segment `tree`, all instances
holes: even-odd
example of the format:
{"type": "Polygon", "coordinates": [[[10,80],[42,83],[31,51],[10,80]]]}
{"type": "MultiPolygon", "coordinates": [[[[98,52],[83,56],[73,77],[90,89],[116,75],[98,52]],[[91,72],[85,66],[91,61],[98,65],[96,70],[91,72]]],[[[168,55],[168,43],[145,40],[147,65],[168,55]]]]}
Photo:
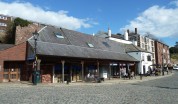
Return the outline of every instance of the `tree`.
{"type": "Polygon", "coordinates": [[[176,42],[175,48],[178,48],[178,42],[176,42]]]}
{"type": "Polygon", "coordinates": [[[172,47],[169,49],[170,53],[172,59],[178,59],[178,46],[177,48],[178,42],[175,43],[177,44],[173,47],[172,47]]]}
{"type": "Polygon", "coordinates": [[[19,26],[24,27],[29,25],[30,24],[32,23],[28,21],[20,18],[19,17],[14,20],[14,24],[15,26],[19,26]]]}
{"type": "Polygon", "coordinates": [[[12,21],[8,22],[5,33],[6,33],[6,34],[3,40],[3,43],[10,44],[14,44],[15,40],[14,38],[13,40],[13,35],[15,35],[15,30],[13,29],[15,29],[13,20],[12,22],[10,22],[12,21]]]}

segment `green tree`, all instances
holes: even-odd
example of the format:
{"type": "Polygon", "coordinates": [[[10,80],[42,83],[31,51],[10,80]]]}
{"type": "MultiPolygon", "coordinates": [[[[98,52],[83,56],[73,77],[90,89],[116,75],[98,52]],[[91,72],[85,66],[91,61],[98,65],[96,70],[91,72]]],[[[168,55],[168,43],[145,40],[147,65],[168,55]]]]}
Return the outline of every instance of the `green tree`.
{"type": "Polygon", "coordinates": [[[3,43],[10,44],[14,44],[15,40],[14,38],[13,40],[13,35],[15,35],[14,31],[15,32],[14,28],[15,29],[13,20],[12,22],[8,22],[5,33],[6,33],[5,37],[3,39],[3,43]]]}
{"type": "Polygon", "coordinates": [[[171,58],[174,59],[178,59],[178,46],[177,48],[178,42],[175,43],[177,44],[173,47],[172,47],[169,49],[171,58]]]}
{"type": "Polygon", "coordinates": [[[32,23],[28,21],[20,18],[19,17],[14,20],[14,24],[15,26],[19,26],[24,27],[29,25],[30,24],[32,23]]]}

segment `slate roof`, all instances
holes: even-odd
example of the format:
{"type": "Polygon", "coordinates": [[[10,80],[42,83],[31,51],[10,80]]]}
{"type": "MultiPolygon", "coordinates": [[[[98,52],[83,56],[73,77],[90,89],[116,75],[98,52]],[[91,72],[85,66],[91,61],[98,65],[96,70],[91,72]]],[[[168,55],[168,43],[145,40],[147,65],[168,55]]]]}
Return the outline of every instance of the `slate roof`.
{"type": "MultiPolygon", "coordinates": [[[[114,38],[120,39],[124,39],[124,35],[117,33],[119,34],[111,34],[111,37],[114,38]]],[[[97,37],[101,37],[106,38],[108,37],[108,33],[107,32],[103,32],[99,34],[94,35],[97,37]]]]}
{"type": "Polygon", "coordinates": [[[13,44],[0,44],[0,50],[2,50],[15,46],[13,44]]]}
{"type": "Polygon", "coordinates": [[[135,44],[123,44],[124,48],[125,46],[125,51],[128,52],[144,52],[151,53],[139,47],[134,45],[135,44]]]}
{"type": "MultiPolygon", "coordinates": [[[[121,60],[126,61],[138,61],[129,55],[127,54],[126,54],[125,50],[122,45],[122,44],[117,43],[119,42],[112,41],[106,38],[102,38],[96,37],[75,31],[62,28],[57,28],[52,26],[48,26],[41,31],[40,31],[38,39],[37,48],[37,54],[42,55],[62,56],[63,57],[73,57],[99,59],[121,60]],[[56,33],[60,33],[65,38],[57,38],[55,34],[56,33]],[[86,43],[90,43],[94,46],[93,48],[89,47],[90,46],[86,43]]],[[[31,46],[34,47],[34,42],[32,37],[30,40],[28,40],[31,46]]]]}

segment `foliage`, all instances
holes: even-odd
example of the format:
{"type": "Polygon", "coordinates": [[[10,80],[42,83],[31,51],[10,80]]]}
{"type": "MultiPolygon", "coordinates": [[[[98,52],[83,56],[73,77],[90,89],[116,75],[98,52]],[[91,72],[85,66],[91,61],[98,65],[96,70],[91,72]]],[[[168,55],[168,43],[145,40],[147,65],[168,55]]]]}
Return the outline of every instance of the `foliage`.
{"type": "Polygon", "coordinates": [[[178,53],[178,48],[176,47],[171,47],[169,50],[171,55],[172,54],[178,53]]]}
{"type": "Polygon", "coordinates": [[[178,61],[178,53],[176,54],[171,54],[171,58],[173,59],[177,59],[178,61]]]}
{"type": "Polygon", "coordinates": [[[173,47],[172,47],[169,49],[171,58],[174,59],[178,60],[178,46],[177,48],[178,42],[175,43],[177,44],[173,47]]]}
{"type": "Polygon", "coordinates": [[[14,44],[15,42],[15,38],[16,26],[19,26],[24,27],[29,25],[30,24],[32,23],[26,20],[24,20],[20,18],[15,18],[17,19],[13,19],[15,20],[11,22],[11,21],[7,24],[6,31],[5,30],[6,35],[3,39],[3,43],[10,44],[14,44]]]}
{"type": "Polygon", "coordinates": [[[16,18],[14,21],[14,24],[15,26],[19,26],[24,27],[29,25],[30,24],[32,23],[28,21],[20,18],[16,18]]]}
{"type": "Polygon", "coordinates": [[[13,35],[15,34],[14,31],[15,31],[14,28],[14,22],[8,22],[5,33],[6,33],[6,34],[3,40],[3,43],[9,44],[13,44],[15,40],[14,38],[13,40],[13,35]]]}

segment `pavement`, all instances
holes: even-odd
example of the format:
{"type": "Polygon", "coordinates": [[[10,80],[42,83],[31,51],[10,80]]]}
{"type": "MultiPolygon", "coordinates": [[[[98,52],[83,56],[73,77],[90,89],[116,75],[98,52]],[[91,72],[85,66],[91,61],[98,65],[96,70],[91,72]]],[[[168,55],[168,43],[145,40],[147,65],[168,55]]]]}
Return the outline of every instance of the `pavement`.
{"type": "MultiPolygon", "coordinates": [[[[125,78],[127,79],[121,78],[122,79],[115,78],[111,78],[109,81],[108,79],[103,81],[100,83],[84,82],[73,82],[68,84],[64,83],[38,83],[36,86],[43,87],[48,86],[58,87],[71,86],[92,85],[98,86],[103,85],[117,84],[121,84],[123,83],[128,84],[143,82],[147,81],[154,80],[158,79],[172,76],[175,73],[169,73],[168,75],[166,74],[163,76],[142,76],[142,79],[140,79],[140,76],[136,76],[135,78],[131,79],[125,78]]],[[[18,82],[7,82],[0,84],[0,87],[4,85],[9,85],[9,83],[11,87],[26,87],[35,86],[35,84],[34,86],[31,82],[25,81],[22,81],[18,82]]]]}
{"type": "Polygon", "coordinates": [[[141,81],[139,76],[138,76],[134,79],[131,80],[127,79],[119,79],[105,80],[104,82],[100,83],[87,83],[81,82],[65,84],[60,83],[50,84],[38,84],[37,86],[33,86],[32,83],[26,82],[19,82],[1,83],[0,86],[0,104],[177,104],[178,100],[177,98],[178,94],[178,72],[175,72],[175,73],[167,75],[161,76],[153,76],[143,77],[141,81]]]}
{"type": "Polygon", "coordinates": [[[147,81],[154,80],[158,79],[172,76],[174,73],[170,73],[167,75],[166,73],[163,77],[162,75],[158,76],[142,76],[142,79],[140,79],[140,76],[136,76],[136,78],[130,79],[120,79],[106,80],[105,84],[106,83],[114,83],[112,84],[117,83],[136,83],[143,82],[147,81]]]}

